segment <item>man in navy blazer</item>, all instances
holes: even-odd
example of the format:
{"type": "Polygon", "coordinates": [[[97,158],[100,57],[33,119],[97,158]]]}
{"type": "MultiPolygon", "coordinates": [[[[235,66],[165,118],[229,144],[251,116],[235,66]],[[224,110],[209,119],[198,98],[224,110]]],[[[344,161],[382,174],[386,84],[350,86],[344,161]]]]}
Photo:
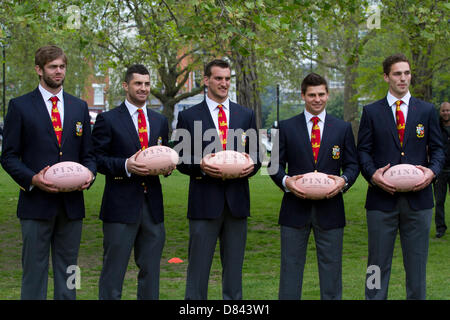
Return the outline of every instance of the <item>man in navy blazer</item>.
{"type": "Polygon", "coordinates": [[[242,272],[247,230],[247,218],[250,214],[250,204],[248,178],[256,173],[260,167],[257,152],[257,137],[255,116],[252,110],[231,102],[228,97],[231,74],[230,64],[222,60],[214,60],[205,67],[204,81],[209,91],[203,102],[179,113],[177,127],[177,135],[183,130],[190,138],[190,142],[183,137],[180,143],[186,143],[186,149],[181,149],[180,156],[182,161],[177,167],[179,171],[190,176],[188,206],[189,230],[190,234],[189,247],[189,263],[187,273],[186,290],[185,299],[207,300],[208,280],[217,239],[220,239],[222,268],[223,299],[242,299],[242,272]],[[222,180],[219,167],[206,164],[200,159],[208,153],[222,150],[222,143],[226,144],[226,150],[243,150],[252,157],[254,164],[246,167],[241,174],[241,178],[222,180]],[[219,105],[223,108],[227,120],[228,132],[227,142],[221,141],[219,129],[219,105]],[[211,142],[205,136],[214,138],[213,144],[214,148],[208,152],[211,142]]]}
{"type": "Polygon", "coordinates": [[[96,165],[91,143],[90,119],[86,102],[64,92],[62,87],[65,77],[67,58],[63,51],[55,46],[46,46],[37,50],[35,56],[35,68],[40,80],[38,88],[31,92],[20,97],[10,100],[4,128],[3,152],[1,158],[2,166],[19,185],[20,189],[17,211],[21,224],[23,241],[22,258],[23,271],[21,299],[46,299],[47,293],[49,254],[51,247],[54,278],[54,299],[76,299],[75,287],[66,285],[71,274],[69,267],[76,266],[82,228],[82,219],[85,215],[85,210],[82,190],[88,188],[96,172],[96,165]],[[49,166],[63,161],[72,161],[82,164],[91,171],[91,177],[78,191],[68,192],[59,192],[55,186],[43,177],[49,166]],[[62,127],[62,134],[59,139],[56,132],[61,130],[59,125],[55,127],[52,123],[53,109],[50,100],[57,96],[56,106],[62,127]]]}
{"type": "Polygon", "coordinates": [[[99,300],[121,300],[122,287],[132,249],[134,248],[135,261],[139,269],[137,296],[139,300],[154,300],[159,298],[160,261],[165,240],[163,197],[159,176],[149,176],[149,171],[144,164],[135,161],[136,156],[146,147],[158,145],[168,145],[168,122],[166,117],[146,107],[147,101],[150,91],[150,75],[144,65],[131,65],[127,70],[123,87],[126,92],[126,100],[119,107],[98,115],[94,126],[92,138],[99,172],[105,175],[105,185],[99,218],[103,221],[104,243],[103,266],[99,282],[99,300]],[[139,123],[145,123],[148,146],[142,144],[139,134],[139,123]],[[142,111],[143,119],[138,118],[142,111]]]}
{"type": "Polygon", "coordinates": [[[433,105],[412,97],[409,91],[411,76],[409,60],[402,54],[396,54],[385,59],[383,63],[384,79],[389,85],[388,96],[363,108],[358,137],[358,154],[362,174],[369,184],[366,201],[369,248],[368,265],[365,294],[367,299],[387,299],[389,279],[395,239],[399,229],[406,277],[407,299],[426,299],[426,267],[428,252],[429,235],[433,204],[433,195],[430,183],[441,170],[445,158],[443,150],[437,114],[433,105]],[[390,167],[399,164],[412,164],[424,171],[424,179],[416,185],[412,192],[397,193],[395,187],[383,178],[383,173],[390,167]],[[398,131],[396,123],[404,122],[395,118],[403,118],[406,124],[403,130],[398,131]]]}
{"type": "Polygon", "coordinates": [[[303,81],[301,87],[302,97],[305,102],[305,112],[279,123],[279,155],[272,151],[271,166],[278,162],[280,169],[270,177],[284,191],[279,218],[281,229],[281,259],[279,299],[301,299],[304,264],[306,260],[306,252],[309,235],[313,228],[317,251],[319,271],[321,299],[342,299],[342,259],[343,229],[345,225],[344,203],[342,194],[354,183],[359,173],[354,136],[352,132],[351,124],[327,114],[325,109],[328,96],[328,88],[326,80],[318,74],[310,73],[303,81]],[[295,181],[302,178],[304,174],[315,171],[325,173],[336,182],[334,189],[323,200],[311,200],[306,197],[304,190],[296,185],[295,181]],[[312,136],[320,134],[320,145],[316,160],[313,154],[312,136]],[[313,132],[313,127],[316,119],[320,132],[313,132]]]}

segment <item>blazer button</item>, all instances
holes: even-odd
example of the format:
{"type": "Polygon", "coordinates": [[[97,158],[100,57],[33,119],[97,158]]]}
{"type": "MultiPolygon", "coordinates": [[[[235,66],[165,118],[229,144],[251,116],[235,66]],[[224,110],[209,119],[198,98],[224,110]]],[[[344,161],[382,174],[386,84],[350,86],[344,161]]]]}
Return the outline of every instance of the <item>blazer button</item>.
{"type": "Polygon", "coordinates": [[[62,154],[64,153],[60,152],[59,155],[62,156],[62,154]]]}
{"type": "Polygon", "coordinates": [[[404,156],[406,154],[403,152],[401,152],[401,156],[404,156]]]}

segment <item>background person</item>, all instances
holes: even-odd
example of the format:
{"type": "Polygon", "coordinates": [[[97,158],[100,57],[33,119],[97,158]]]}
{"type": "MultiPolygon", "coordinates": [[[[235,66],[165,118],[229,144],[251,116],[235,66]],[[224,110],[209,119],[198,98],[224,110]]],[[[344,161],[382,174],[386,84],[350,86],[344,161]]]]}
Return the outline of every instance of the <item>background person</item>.
{"type": "Polygon", "coordinates": [[[445,161],[444,166],[441,172],[437,177],[434,184],[434,190],[436,206],[435,207],[435,214],[436,236],[437,238],[441,238],[445,234],[447,227],[445,223],[445,202],[447,194],[447,187],[450,182],[450,102],[443,102],[440,107],[440,127],[442,134],[442,138],[445,154],[445,161]]]}

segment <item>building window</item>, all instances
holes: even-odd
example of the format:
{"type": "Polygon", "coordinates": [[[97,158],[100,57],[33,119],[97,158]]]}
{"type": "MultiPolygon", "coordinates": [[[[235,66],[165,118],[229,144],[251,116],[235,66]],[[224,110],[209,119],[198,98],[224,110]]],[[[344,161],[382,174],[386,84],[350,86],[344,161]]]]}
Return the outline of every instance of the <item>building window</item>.
{"type": "Polygon", "coordinates": [[[104,84],[92,84],[92,85],[94,89],[94,99],[93,104],[96,105],[104,105],[104,84]]]}

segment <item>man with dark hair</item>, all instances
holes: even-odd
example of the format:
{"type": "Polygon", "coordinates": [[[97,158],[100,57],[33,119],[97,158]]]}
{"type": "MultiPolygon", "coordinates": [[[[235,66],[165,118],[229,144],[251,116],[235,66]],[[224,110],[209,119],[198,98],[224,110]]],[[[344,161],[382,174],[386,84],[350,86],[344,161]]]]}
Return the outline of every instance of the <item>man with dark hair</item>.
{"type": "Polygon", "coordinates": [[[62,87],[65,77],[67,60],[63,51],[55,46],[46,46],[37,50],[35,57],[36,64],[35,69],[39,77],[39,86],[34,91],[10,101],[4,127],[3,151],[1,161],[3,167],[19,185],[20,189],[17,211],[21,224],[23,241],[22,258],[23,273],[21,299],[46,299],[48,282],[49,254],[51,250],[54,279],[54,299],[76,299],[75,287],[68,285],[68,277],[72,275],[70,271],[77,265],[78,252],[81,238],[82,219],[86,216],[82,191],[89,187],[97,170],[91,142],[90,120],[87,103],[65,92],[62,87]],[[56,186],[43,177],[49,167],[63,161],[72,161],[82,164],[91,171],[91,177],[78,191],[68,192],[60,192],[56,186]]]}
{"type": "Polygon", "coordinates": [[[270,177],[284,193],[280,211],[279,222],[281,226],[281,258],[279,299],[301,299],[304,264],[305,265],[308,240],[312,229],[314,233],[318,260],[321,300],[342,299],[342,261],[343,229],[345,225],[345,214],[342,194],[354,183],[359,173],[355,143],[351,125],[326,113],[326,105],[328,98],[327,81],[318,74],[310,73],[301,84],[301,95],[306,104],[304,112],[294,117],[280,122],[279,131],[279,157],[272,153],[271,164],[278,161],[280,170],[270,177]],[[307,199],[304,190],[296,185],[296,181],[302,178],[304,174],[317,171],[326,174],[335,181],[335,188],[329,192],[326,199],[318,200],[307,199]]]}
{"type": "Polygon", "coordinates": [[[411,78],[410,64],[403,54],[388,56],[383,63],[384,79],[389,85],[387,96],[382,99],[364,107],[360,123],[357,148],[362,174],[369,184],[366,201],[369,248],[368,264],[365,294],[366,299],[387,299],[389,280],[395,240],[398,230],[400,234],[406,278],[406,299],[426,299],[426,268],[428,252],[429,235],[433,204],[433,196],[430,184],[434,178],[441,170],[444,160],[440,130],[434,106],[411,96],[409,89],[411,78]],[[423,171],[424,179],[415,186],[413,191],[401,193],[383,178],[383,173],[390,167],[398,164],[412,164],[423,171]]]}
{"type": "Polygon", "coordinates": [[[436,204],[435,211],[435,215],[436,237],[439,238],[443,237],[447,228],[445,221],[445,203],[448,187],[450,183],[450,102],[443,102],[440,107],[439,114],[440,126],[445,154],[445,161],[444,166],[441,172],[437,177],[434,184],[434,191],[436,204]]]}
{"type": "Polygon", "coordinates": [[[242,299],[242,271],[247,231],[247,218],[250,214],[250,204],[248,178],[256,173],[260,166],[257,154],[250,154],[255,164],[247,166],[241,173],[240,178],[232,179],[222,179],[220,168],[216,166],[206,164],[195,156],[196,145],[201,149],[203,154],[208,142],[194,139],[198,123],[203,137],[206,130],[213,130],[217,146],[216,151],[227,150],[237,150],[238,144],[243,144],[248,154],[250,149],[248,137],[244,133],[238,138],[231,139],[229,132],[233,130],[254,131],[256,136],[256,124],[254,111],[229,101],[228,94],[231,77],[231,72],[229,64],[222,60],[214,60],[205,67],[204,82],[208,89],[205,101],[179,113],[178,118],[177,130],[183,129],[188,131],[191,137],[189,160],[178,165],[179,171],[190,176],[188,207],[189,229],[189,261],[186,284],[185,299],[206,300],[207,296],[209,275],[217,240],[220,239],[220,251],[223,270],[222,277],[222,291],[223,299],[242,299]]]}
{"type": "Polygon", "coordinates": [[[122,85],[126,93],[126,100],[118,107],[97,116],[92,136],[99,172],[105,175],[106,179],[100,214],[100,218],[103,222],[104,243],[103,266],[99,282],[99,300],[114,300],[121,299],[123,282],[133,247],[136,264],[139,268],[137,296],[138,300],[159,299],[159,289],[160,261],[165,240],[163,197],[159,176],[149,176],[149,171],[144,164],[135,161],[136,157],[144,148],[156,145],[168,145],[168,118],[146,107],[150,89],[150,79],[148,70],[143,65],[133,65],[128,68],[122,85]]]}

